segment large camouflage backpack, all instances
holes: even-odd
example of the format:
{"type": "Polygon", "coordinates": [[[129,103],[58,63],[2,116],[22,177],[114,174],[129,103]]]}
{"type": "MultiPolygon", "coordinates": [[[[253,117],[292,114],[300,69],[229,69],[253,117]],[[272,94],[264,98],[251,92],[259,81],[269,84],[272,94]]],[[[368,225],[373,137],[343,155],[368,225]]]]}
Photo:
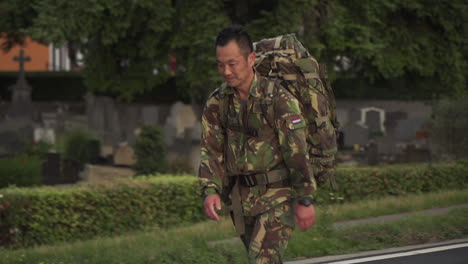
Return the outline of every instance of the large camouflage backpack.
{"type": "MultiPolygon", "coordinates": [[[[300,103],[301,110],[304,117],[307,121],[308,127],[307,139],[310,157],[313,167],[314,175],[318,185],[321,186],[328,182],[333,190],[337,190],[337,185],[335,180],[333,167],[334,163],[335,155],[337,151],[336,130],[340,127],[337,120],[335,98],[327,76],[326,68],[324,64],[318,64],[316,60],[304,47],[294,34],[288,34],[274,38],[262,40],[254,43],[254,49],[256,53],[256,58],[255,67],[257,72],[264,76],[280,79],[283,86],[297,98],[300,103]]],[[[265,115],[267,119],[273,119],[270,113],[273,111],[266,111],[265,115]]]]}

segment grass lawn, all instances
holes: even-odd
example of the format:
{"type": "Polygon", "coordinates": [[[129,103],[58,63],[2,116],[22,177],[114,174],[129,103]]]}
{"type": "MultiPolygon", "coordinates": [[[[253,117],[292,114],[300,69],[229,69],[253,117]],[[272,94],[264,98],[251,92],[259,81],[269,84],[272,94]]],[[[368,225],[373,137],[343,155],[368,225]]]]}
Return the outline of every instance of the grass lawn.
{"type": "MultiPolygon", "coordinates": [[[[286,254],[287,259],[291,259],[345,253],[404,245],[430,242],[458,238],[468,237],[468,209],[454,209],[446,216],[416,216],[394,223],[382,225],[369,225],[337,230],[332,229],[332,223],[338,221],[419,210],[468,203],[468,194],[466,190],[450,191],[401,197],[389,197],[371,201],[362,201],[351,204],[333,205],[317,208],[318,219],[314,228],[304,233],[295,231],[286,254]]],[[[218,240],[236,236],[230,220],[224,217],[218,222],[209,221],[170,229],[150,228],[146,230],[112,238],[101,238],[85,241],[45,246],[19,250],[0,250],[0,264],[24,263],[39,264],[61,263],[66,264],[83,263],[96,264],[107,263],[111,264],[176,263],[245,263],[246,255],[240,242],[219,245],[212,248],[207,245],[208,241],[218,240]]]]}

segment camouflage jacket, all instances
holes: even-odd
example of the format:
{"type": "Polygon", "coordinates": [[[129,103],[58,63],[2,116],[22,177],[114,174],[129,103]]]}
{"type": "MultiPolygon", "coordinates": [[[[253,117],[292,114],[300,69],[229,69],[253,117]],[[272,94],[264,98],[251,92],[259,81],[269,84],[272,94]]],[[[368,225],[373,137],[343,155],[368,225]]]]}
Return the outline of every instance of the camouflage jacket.
{"type": "Polygon", "coordinates": [[[227,123],[227,129],[223,129],[220,116],[220,89],[216,90],[208,99],[203,111],[202,119],[201,162],[199,169],[199,177],[202,196],[229,191],[230,179],[240,174],[251,174],[285,168],[289,171],[289,177],[291,181],[291,187],[262,189],[257,186],[253,187],[240,187],[242,206],[245,215],[255,215],[263,212],[289,199],[294,199],[309,196],[315,191],[316,185],[309,160],[306,142],[306,122],[301,114],[298,101],[276,81],[275,86],[275,95],[268,95],[273,97],[275,122],[272,128],[267,122],[260,107],[265,94],[265,87],[271,80],[256,74],[250,88],[250,94],[248,100],[243,102],[235,92],[234,88],[224,85],[223,92],[228,98],[227,123]],[[230,129],[235,127],[253,129],[260,132],[257,136],[250,136],[237,129],[230,129]]]}

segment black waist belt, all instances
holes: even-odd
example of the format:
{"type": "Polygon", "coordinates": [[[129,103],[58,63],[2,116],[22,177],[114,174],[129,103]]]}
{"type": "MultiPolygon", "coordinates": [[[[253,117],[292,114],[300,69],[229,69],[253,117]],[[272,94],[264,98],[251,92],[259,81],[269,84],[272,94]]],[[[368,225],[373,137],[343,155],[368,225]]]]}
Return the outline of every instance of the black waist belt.
{"type": "Polygon", "coordinates": [[[276,169],[278,170],[268,171],[270,172],[252,174],[244,175],[238,175],[240,184],[247,187],[253,187],[259,185],[267,185],[289,179],[289,173],[287,169],[276,169]]]}

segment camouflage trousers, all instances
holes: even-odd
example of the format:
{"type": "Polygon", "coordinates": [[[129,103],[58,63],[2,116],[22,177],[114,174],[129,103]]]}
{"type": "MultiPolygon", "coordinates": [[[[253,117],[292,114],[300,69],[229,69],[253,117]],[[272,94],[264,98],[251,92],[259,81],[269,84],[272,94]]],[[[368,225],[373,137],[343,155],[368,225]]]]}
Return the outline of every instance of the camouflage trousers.
{"type": "Polygon", "coordinates": [[[248,254],[249,264],[261,264],[266,263],[270,264],[275,263],[283,263],[283,256],[291,236],[294,226],[294,215],[290,202],[285,202],[259,215],[253,217],[249,216],[244,216],[245,229],[245,233],[241,235],[241,239],[245,246],[248,254]]]}

